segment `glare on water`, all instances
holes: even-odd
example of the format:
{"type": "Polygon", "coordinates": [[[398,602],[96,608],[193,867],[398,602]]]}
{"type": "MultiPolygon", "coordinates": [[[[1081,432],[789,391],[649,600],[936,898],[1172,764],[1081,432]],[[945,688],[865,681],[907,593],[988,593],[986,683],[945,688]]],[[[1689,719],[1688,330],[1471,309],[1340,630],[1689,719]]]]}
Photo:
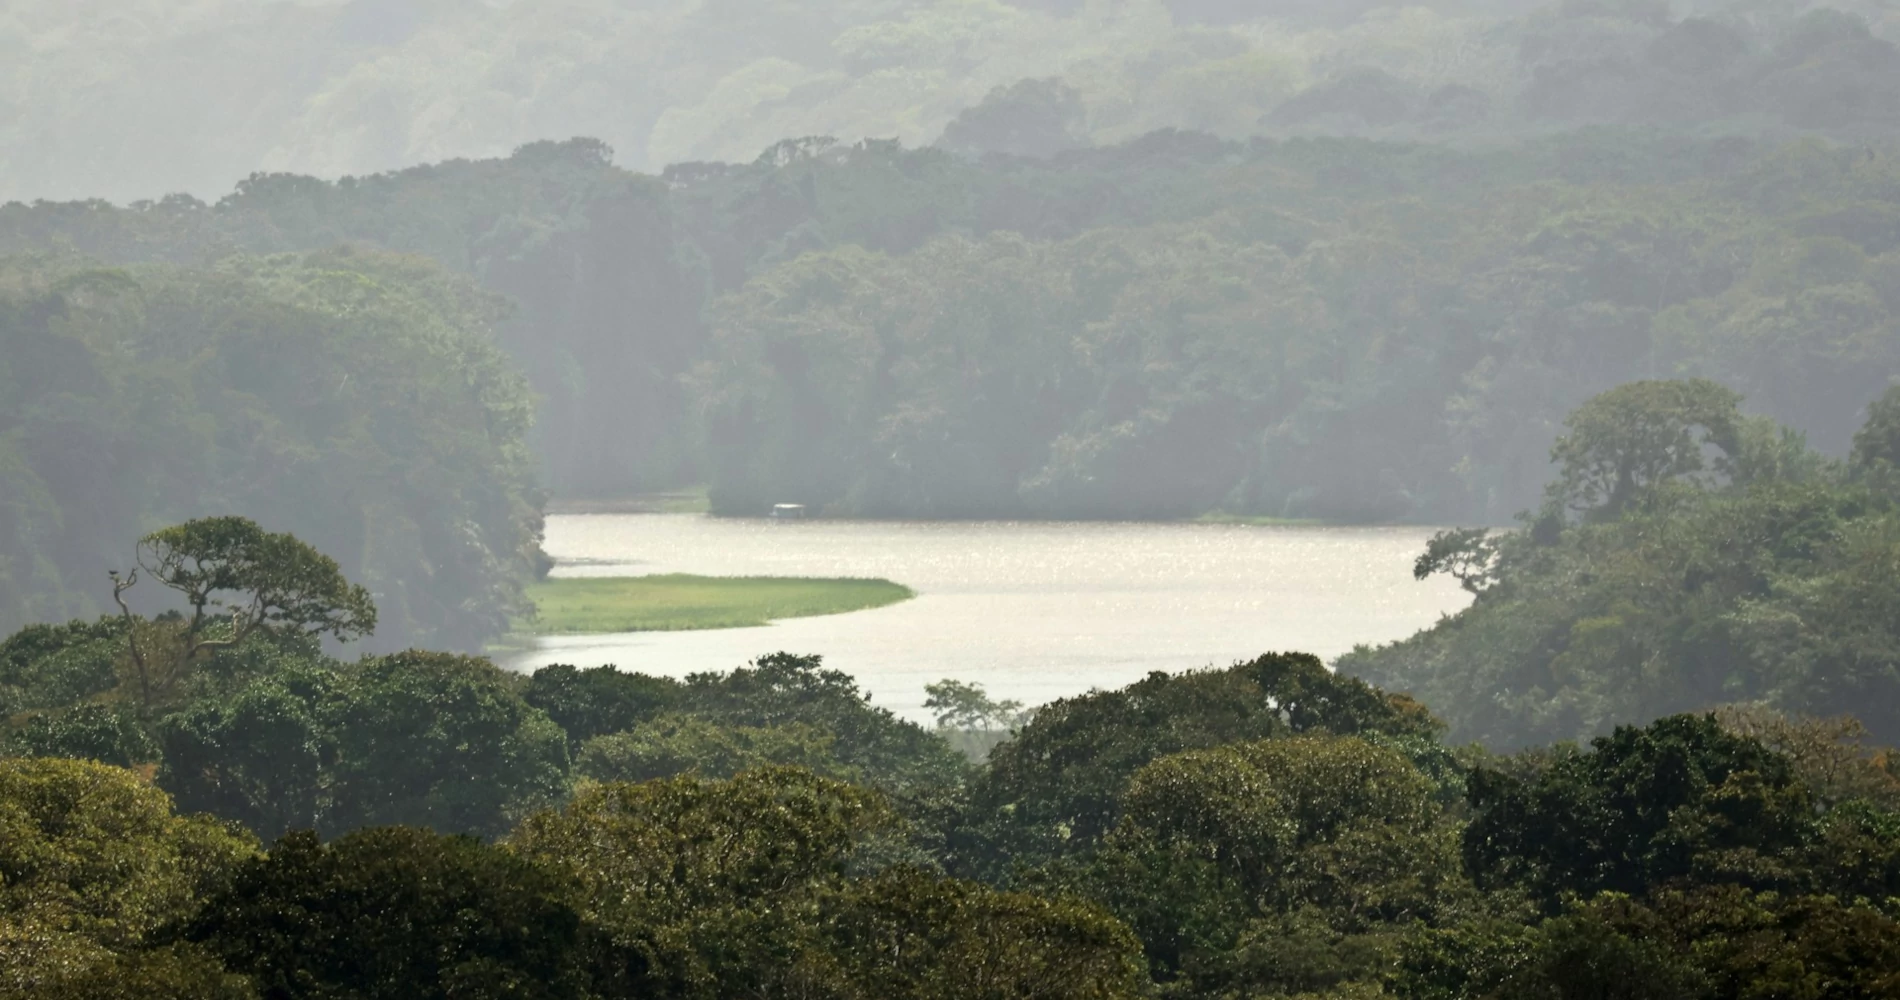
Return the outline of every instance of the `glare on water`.
{"type": "Polygon", "coordinates": [[[600,665],[670,676],[729,668],[774,651],[823,654],[828,665],[851,673],[878,704],[922,721],[925,684],[948,677],[983,684],[993,697],[1037,704],[1094,688],[1121,686],[1157,669],[1171,671],[1229,663],[1273,650],[1303,650],[1331,658],[1359,644],[1397,640],[1464,606],[1467,596],[1450,580],[1415,581],[1410,570],[1431,528],[1272,527],[1165,523],[771,521],[716,519],[699,515],[601,514],[549,517],[546,546],[562,575],[627,576],[677,572],[719,576],[886,577],[916,589],[916,600],[880,609],[731,630],[555,637],[511,662],[519,670],[557,663],[600,665]]]}

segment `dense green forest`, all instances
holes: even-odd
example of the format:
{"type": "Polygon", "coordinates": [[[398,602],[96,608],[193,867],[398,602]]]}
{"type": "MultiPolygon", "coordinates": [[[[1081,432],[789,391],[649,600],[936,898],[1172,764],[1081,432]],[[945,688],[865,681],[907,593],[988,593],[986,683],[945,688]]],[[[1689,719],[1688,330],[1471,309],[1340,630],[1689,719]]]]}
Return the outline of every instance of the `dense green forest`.
{"type": "Polygon", "coordinates": [[[1900,387],[1875,400],[1845,462],[1816,453],[1786,429],[1742,412],[1738,394],[1711,381],[1631,383],[1595,397],[1572,414],[1554,452],[1559,468],[1543,502],[1516,531],[1457,530],[1439,535],[1418,562],[1418,574],[1451,573],[1476,595],[1474,605],[1405,641],[1377,649],[1362,648],[1339,660],[1339,669],[1422,698],[1450,724],[1450,737],[1502,749],[1603,734],[1617,724],[1734,701],[1815,716],[1856,715],[1882,743],[1900,741],[1900,422],[1900,387]]]}
{"type": "Polygon", "coordinates": [[[1900,987],[1900,712],[1900,18],[1885,0],[1430,0],[538,0],[0,1],[0,199],[0,251],[0,1000],[441,1000],[796,997],[812,1000],[1695,1000],[1892,997],[1900,987]],[[818,656],[777,652],[729,671],[669,680],[582,662],[515,674],[476,654],[529,612],[548,500],[603,501],[703,484],[715,514],[757,516],[779,502],[852,517],[1173,519],[1205,515],[1443,524],[1414,570],[1456,578],[1473,601],[1410,639],[1325,662],[1289,651],[1024,708],[952,679],[929,687],[935,730],[885,711],[818,656]]]}
{"type": "MultiPolygon", "coordinates": [[[[775,654],[733,671],[673,680],[571,665],[512,675],[479,658],[419,652],[336,660],[317,640],[358,638],[376,628],[378,608],[338,565],[297,538],[227,516],[151,532],[121,587],[175,590],[183,611],[28,627],[0,644],[0,996],[44,1000],[339,998],[1049,998],[1696,998],[1888,996],[1900,967],[1900,778],[1852,718],[1814,719],[1755,703],[1619,726],[1599,739],[1504,754],[1445,742],[1445,726],[1422,703],[1331,671],[1313,656],[1283,653],[1054,702],[1025,717],[964,684],[932,687],[943,721],[977,730],[1001,715],[1016,727],[978,762],[961,752],[981,731],[928,730],[870,705],[851,680],[814,657],[775,654]]],[[[1591,484],[1626,478],[1578,460],[1552,498],[1592,527],[1665,516],[1659,495],[1610,500],[1591,484]]],[[[1711,384],[1670,383],[1661,394],[1685,419],[1681,440],[1721,439],[1732,396],[1711,384]]],[[[1666,494],[1693,475],[1694,447],[1629,460],[1639,486],[1666,494]]],[[[1900,399],[1887,400],[1859,455],[1888,455],[1900,399]]],[[[1589,407],[1572,420],[1567,455],[1603,454],[1589,407]]],[[[1470,537],[1433,548],[1477,579],[1470,537]]],[[[1655,403],[1658,390],[1641,386],[1592,403],[1597,408],[1655,403]]],[[[1499,593],[1528,556],[1503,553],[1499,593]]]]}
{"type": "Polygon", "coordinates": [[[1479,152],[1338,138],[1238,144],[1178,131],[1052,160],[963,160],[941,150],[787,141],[750,166],[687,165],[654,179],[621,173],[597,143],[536,144],[503,161],[457,162],[341,183],[260,175],[214,206],[177,198],[120,209],[98,203],[15,205],[0,211],[0,247],[203,268],[231,254],[306,251],[355,240],[431,256],[512,302],[496,333],[542,400],[536,443],[544,482],[557,496],[598,498],[710,480],[718,510],[752,515],[771,502],[804,502],[847,514],[927,516],[1183,516],[1215,509],[1272,516],[1500,523],[1535,502],[1562,415],[1590,394],[1634,378],[1712,376],[1838,455],[1895,364],[1897,160],[1886,148],[1592,131],[1479,152]]]}
{"type": "Polygon", "coordinates": [[[844,516],[1181,517],[1204,513],[1497,525],[1537,503],[1563,415],[1593,393],[1633,379],[1695,376],[1718,380],[1831,456],[1846,456],[1865,409],[1900,368],[1900,161],[1889,147],[1736,138],[1698,139],[1610,128],[1480,150],[1339,138],[1238,142],[1173,131],[1050,160],[964,157],[887,143],[783,142],[751,165],[681,165],[655,179],[620,171],[599,142],[537,143],[504,160],[457,161],[350,181],[258,174],[215,205],[180,197],[122,207],[92,202],[0,206],[0,250],[13,254],[0,317],[7,377],[32,388],[1,396],[0,454],[33,474],[7,477],[0,525],[0,620],[12,625],[105,609],[102,544],[189,516],[237,511],[312,539],[382,595],[390,610],[377,642],[474,650],[501,631],[537,561],[534,482],[566,499],[615,497],[709,481],[716,511],[753,516],[775,502],[804,502],[844,516]],[[243,365],[244,351],[292,349],[295,374],[243,365]],[[93,486],[110,446],[141,485],[93,486]]]}

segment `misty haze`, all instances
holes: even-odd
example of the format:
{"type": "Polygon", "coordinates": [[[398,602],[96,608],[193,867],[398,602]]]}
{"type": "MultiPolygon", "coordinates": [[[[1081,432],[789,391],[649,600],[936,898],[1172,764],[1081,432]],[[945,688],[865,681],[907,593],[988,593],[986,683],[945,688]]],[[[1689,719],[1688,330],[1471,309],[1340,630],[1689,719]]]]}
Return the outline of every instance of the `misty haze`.
{"type": "Polygon", "coordinates": [[[1843,0],[0,0],[0,1000],[738,1000],[1712,1000],[1888,998],[1900,977],[1900,599],[1900,1],[1843,0]]]}

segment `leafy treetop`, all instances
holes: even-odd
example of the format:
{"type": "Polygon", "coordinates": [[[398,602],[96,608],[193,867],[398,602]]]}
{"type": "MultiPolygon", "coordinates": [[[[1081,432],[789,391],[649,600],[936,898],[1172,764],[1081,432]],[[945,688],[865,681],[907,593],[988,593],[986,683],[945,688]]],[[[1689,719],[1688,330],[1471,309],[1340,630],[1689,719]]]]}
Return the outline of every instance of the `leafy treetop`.
{"type": "Polygon", "coordinates": [[[195,520],[149,534],[139,542],[138,564],[150,577],[182,594],[192,612],[186,626],[186,657],[193,657],[202,649],[237,645],[258,629],[345,640],[374,632],[377,611],[366,589],[345,580],[336,561],[289,534],[267,532],[247,517],[223,516],[195,520]],[[205,635],[213,617],[229,617],[229,630],[215,637],[205,635]]]}

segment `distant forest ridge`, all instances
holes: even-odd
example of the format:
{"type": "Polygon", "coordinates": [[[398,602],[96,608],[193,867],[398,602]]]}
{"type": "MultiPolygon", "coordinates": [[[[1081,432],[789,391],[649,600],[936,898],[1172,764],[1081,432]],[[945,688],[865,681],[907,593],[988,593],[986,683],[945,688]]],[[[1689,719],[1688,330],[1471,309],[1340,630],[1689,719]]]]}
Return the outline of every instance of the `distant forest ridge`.
{"type": "MultiPolygon", "coordinates": [[[[46,201],[0,205],[0,628],[105,612],[123,538],[204,515],[236,513],[310,540],[374,593],[383,615],[373,646],[478,649],[524,609],[523,584],[547,566],[539,545],[546,498],[601,499],[707,483],[715,512],[750,516],[786,502],[840,516],[1170,518],[1204,514],[1500,525],[1539,503],[1563,417],[1592,394],[1639,379],[1711,378],[1827,455],[1841,456],[1900,366],[1900,143],[1889,126],[1900,76],[1885,14],[1765,4],[1709,10],[1576,2],[1545,10],[1277,8],[1277,28],[1204,5],[1085,4],[1069,11],[862,4],[832,11],[824,39],[891,40],[847,27],[950,12],[972,24],[1059,25],[1064,39],[1110,24],[1132,45],[1185,45],[1183,61],[1050,62],[1049,35],[980,31],[957,50],[964,61],[1007,41],[1039,56],[910,130],[844,124],[840,136],[901,132],[909,141],[791,138],[730,163],[766,141],[720,118],[720,145],[657,147],[616,132],[341,180],[259,171],[220,200],[46,201]],[[1435,22],[1482,25],[1480,51],[1510,53],[1508,87],[1431,82],[1372,41],[1435,22]],[[1248,75],[1293,36],[1372,45],[1273,92],[1248,75]],[[1206,120],[1169,92],[1229,110],[1257,101],[1244,124],[1206,120]],[[1128,88],[1130,115],[1113,118],[1104,80],[1128,88]],[[656,176],[624,164],[678,160],[656,176]]],[[[41,108],[0,114],[0,183],[54,193],[28,176],[39,156],[94,193],[123,198],[124,186],[94,169],[140,167],[153,193],[167,189],[175,124],[158,111],[116,131],[83,108],[138,112],[110,83],[122,63],[95,58],[105,79],[65,90],[60,128],[33,134],[41,108]],[[61,144],[85,134],[95,162],[61,144]]],[[[524,60],[555,66],[533,33],[589,10],[603,47],[628,5],[486,6],[412,5],[414,32],[376,42],[387,73],[407,45],[445,45],[442,24],[514,18],[524,60]]],[[[737,40],[792,44],[826,5],[759,4],[682,6],[737,40]]],[[[382,120],[302,122],[345,152],[359,135],[400,136],[405,121],[502,121],[377,99],[382,120]]],[[[396,8],[252,4],[231,25],[352,18],[367,32],[396,8]]],[[[99,31],[150,46],[225,5],[207,0],[162,23],[120,4],[99,31]]],[[[50,6],[0,13],[0,37],[39,40],[19,71],[29,77],[60,51],[50,6]]],[[[860,93],[901,98],[892,66],[920,74],[928,59],[898,48],[860,93]]],[[[829,117],[763,116],[759,136],[799,135],[829,117]]],[[[1467,50],[1414,31],[1416,52],[1443,57],[1467,50]]],[[[413,162],[421,146],[393,146],[361,163],[413,162]]],[[[304,159],[243,150],[243,170],[304,159]]],[[[188,74],[156,75],[143,94],[167,96],[188,74]]],[[[824,90],[773,91],[782,110],[824,90]]],[[[222,91],[269,103],[268,87],[222,91]]],[[[571,120],[536,112],[536,132],[571,120]]]]}
{"type": "Polygon", "coordinates": [[[710,481],[716,510],[746,514],[786,501],[854,515],[1172,517],[1209,512],[1347,520],[1502,523],[1537,501],[1562,415],[1593,393],[1636,378],[1709,376],[1745,393],[1750,405],[1838,455],[1900,363],[1893,313],[1900,294],[1900,164],[1890,143],[1684,137],[1648,129],[1598,128],[1478,150],[1343,138],[1231,141],[1179,130],[1049,158],[965,156],[885,142],[783,141],[749,164],[687,164],[653,178],[624,171],[598,140],[529,144],[505,160],[459,161],[339,182],[260,173],[214,205],[179,196],[119,208],[97,201],[0,207],[0,252],[54,254],[70,269],[88,262],[229,268],[222,260],[359,243],[419,254],[472,277],[492,300],[465,304],[526,374],[538,403],[529,445],[554,495],[594,499],[710,481]]]}
{"type": "Polygon", "coordinates": [[[357,176],[445,158],[494,156],[546,135],[600,135],[629,168],[652,171],[675,162],[744,160],[782,137],[821,134],[1024,154],[1122,142],[1170,126],[1235,138],[1313,134],[1486,141],[1595,124],[1655,125],[1704,134],[1892,135],[1900,15],[1884,0],[1531,0],[639,0],[119,0],[64,3],[19,1],[0,7],[0,199],[132,198],[173,190],[209,196],[256,169],[357,176]]]}

